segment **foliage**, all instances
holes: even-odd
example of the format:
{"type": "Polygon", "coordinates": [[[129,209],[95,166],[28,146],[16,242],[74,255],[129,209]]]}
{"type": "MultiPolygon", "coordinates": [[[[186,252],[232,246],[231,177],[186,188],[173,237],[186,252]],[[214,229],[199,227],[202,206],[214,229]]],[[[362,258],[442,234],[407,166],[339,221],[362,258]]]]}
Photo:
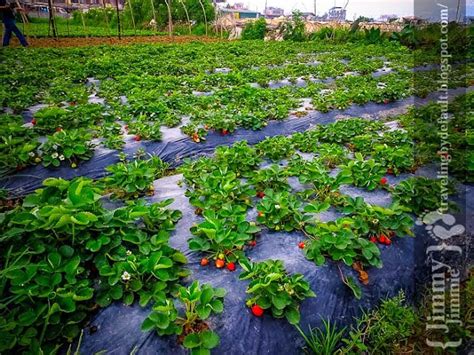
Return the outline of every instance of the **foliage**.
{"type": "Polygon", "coordinates": [[[283,158],[287,158],[291,156],[294,152],[293,147],[289,138],[282,136],[276,136],[267,138],[256,145],[257,152],[262,156],[269,158],[273,161],[277,161],[283,158]]]}
{"type": "Polygon", "coordinates": [[[292,19],[287,21],[282,24],[279,30],[281,35],[282,35],[284,40],[289,40],[297,42],[302,42],[307,40],[307,37],[305,29],[305,24],[301,12],[297,11],[293,11],[292,15],[292,19]]]}
{"type": "Polygon", "coordinates": [[[259,39],[263,40],[265,36],[267,30],[266,25],[266,21],[264,17],[260,17],[260,18],[254,21],[247,22],[247,23],[242,31],[242,35],[241,36],[242,40],[257,40],[259,39]]]}
{"type": "Polygon", "coordinates": [[[343,338],[345,332],[345,328],[338,329],[336,324],[331,323],[331,321],[322,319],[323,325],[322,329],[320,328],[311,328],[311,326],[308,327],[308,332],[306,333],[296,324],[295,326],[298,331],[305,341],[307,347],[313,354],[330,355],[335,354],[338,348],[339,344],[343,338]]]}
{"type": "Polygon", "coordinates": [[[255,222],[246,222],[245,208],[237,206],[224,205],[222,209],[216,212],[209,210],[203,212],[204,221],[199,224],[192,227],[191,232],[194,236],[187,241],[191,250],[198,250],[210,254],[214,259],[218,259],[220,255],[224,255],[223,261],[234,262],[244,255],[241,251],[246,243],[253,238],[256,233],[260,232],[260,228],[255,225],[255,222]]]}
{"type": "Polygon", "coordinates": [[[310,285],[301,274],[288,274],[285,269],[282,261],[278,260],[268,260],[258,263],[253,263],[246,259],[241,259],[240,264],[244,271],[240,274],[239,279],[244,280],[251,280],[246,292],[252,296],[246,300],[247,306],[257,305],[266,310],[270,310],[274,318],[281,318],[285,317],[291,324],[299,324],[300,316],[299,306],[302,301],[307,298],[316,296],[314,292],[310,289],[310,285]]]}
{"type": "Polygon", "coordinates": [[[190,286],[186,287],[180,286],[177,293],[178,300],[184,305],[184,313],[182,316],[171,300],[167,299],[164,302],[155,304],[151,313],[145,320],[142,325],[142,330],[146,331],[155,330],[160,335],[170,335],[174,334],[183,336],[183,346],[191,350],[191,354],[210,354],[209,349],[215,348],[219,343],[219,338],[217,334],[209,330],[205,330],[201,331],[199,328],[212,313],[221,313],[223,310],[223,299],[226,293],[225,289],[221,288],[213,288],[207,284],[200,285],[198,281],[194,281],[190,286]]]}
{"type": "Polygon", "coordinates": [[[367,266],[382,267],[379,248],[373,243],[357,234],[350,226],[354,223],[351,219],[344,218],[334,221],[306,226],[306,231],[310,236],[310,240],[305,249],[305,253],[307,258],[314,261],[317,265],[322,265],[325,261],[325,257],[329,256],[332,260],[343,261],[346,265],[351,266],[356,261],[360,261],[367,266]]]}
{"type": "Polygon", "coordinates": [[[236,143],[231,147],[221,146],[217,147],[215,151],[216,163],[219,165],[226,165],[239,176],[246,176],[251,175],[261,162],[261,158],[258,156],[256,150],[250,147],[246,141],[241,141],[236,143]]]}
{"type": "Polygon", "coordinates": [[[61,130],[48,137],[46,141],[38,148],[41,153],[42,163],[46,168],[47,166],[59,167],[63,161],[68,162],[73,169],[82,160],[89,160],[93,154],[94,144],[90,142],[91,136],[87,131],[80,129],[76,130],[61,130]]]}
{"type": "Polygon", "coordinates": [[[407,343],[408,339],[413,333],[417,317],[415,312],[411,307],[404,305],[405,301],[405,295],[402,290],[396,297],[383,300],[379,308],[371,311],[364,312],[362,316],[357,320],[357,324],[350,329],[349,334],[349,338],[342,340],[345,344],[344,348],[345,352],[356,351],[354,352],[364,351],[370,354],[391,353],[397,347],[407,343]]]}
{"type": "Polygon", "coordinates": [[[127,199],[136,198],[145,194],[149,193],[153,194],[153,182],[157,179],[163,176],[169,165],[156,156],[153,156],[148,159],[136,159],[130,162],[124,161],[109,166],[105,169],[111,174],[104,179],[105,186],[113,192],[114,197],[127,199]]]}
{"type": "Polygon", "coordinates": [[[187,261],[182,254],[168,245],[168,238],[180,214],[171,220],[164,204],[159,207],[133,204],[113,210],[104,209],[100,200],[101,192],[90,179],[78,178],[71,181],[59,179],[46,179],[43,188],[26,197],[22,206],[2,214],[0,220],[1,240],[0,256],[3,269],[0,274],[2,288],[0,329],[2,333],[1,351],[55,353],[64,342],[71,342],[78,334],[94,304],[104,307],[116,299],[130,305],[137,299],[142,307],[151,302],[162,302],[173,289],[176,282],[187,273],[179,266],[187,261]],[[152,229],[140,222],[145,220],[152,221],[152,229]]]}
{"type": "Polygon", "coordinates": [[[98,104],[84,104],[82,105],[75,105],[65,108],[52,106],[41,109],[34,115],[35,122],[34,129],[41,133],[47,133],[51,134],[60,129],[64,129],[68,130],[83,127],[91,126],[96,124],[101,120],[103,112],[103,106],[98,104]]]}
{"type": "Polygon", "coordinates": [[[292,194],[287,191],[275,192],[273,190],[267,189],[265,191],[265,195],[259,204],[257,205],[258,215],[257,222],[264,224],[269,228],[278,231],[280,230],[289,232],[295,229],[300,229],[304,223],[305,219],[302,213],[302,202],[299,200],[292,194]]]}
{"type": "Polygon", "coordinates": [[[22,126],[22,118],[17,116],[9,115],[0,115],[0,119],[2,120],[2,125],[0,129],[0,175],[6,174],[15,169],[19,169],[25,166],[41,161],[37,154],[36,150],[40,143],[32,130],[22,126]]]}
{"type": "Polygon", "coordinates": [[[438,209],[440,205],[440,197],[444,194],[453,194],[455,190],[450,183],[445,187],[440,180],[436,180],[424,177],[413,177],[399,183],[392,191],[392,196],[395,202],[407,207],[414,213],[419,216],[428,211],[434,211],[438,209]]]}
{"type": "Polygon", "coordinates": [[[350,161],[346,164],[339,167],[346,173],[351,176],[354,185],[358,187],[363,187],[369,190],[373,190],[380,186],[380,181],[386,172],[386,170],[382,164],[373,159],[365,160],[362,155],[363,154],[359,153],[355,153],[355,159],[350,161]]]}

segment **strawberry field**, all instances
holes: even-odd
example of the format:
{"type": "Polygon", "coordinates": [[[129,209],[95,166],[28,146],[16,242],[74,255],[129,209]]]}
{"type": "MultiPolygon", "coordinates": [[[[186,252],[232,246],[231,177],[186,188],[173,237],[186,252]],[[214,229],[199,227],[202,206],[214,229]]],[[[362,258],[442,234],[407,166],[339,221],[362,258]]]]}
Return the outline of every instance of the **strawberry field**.
{"type": "MultiPolygon", "coordinates": [[[[470,198],[474,181],[472,63],[452,65],[446,139],[437,132],[444,107],[437,99],[439,68],[436,52],[410,49],[392,41],[381,44],[348,43],[235,41],[227,42],[5,50],[1,64],[0,224],[0,353],[66,353],[168,354],[175,353],[276,354],[423,353],[425,286],[429,277],[424,253],[432,241],[425,225],[427,213],[438,210],[441,198],[459,221],[472,213],[470,198]],[[450,180],[440,178],[439,165],[449,159],[450,180]]],[[[462,285],[468,299],[474,292],[472,280],[462,285]]],[[[462,269],[469,261],[465,255],[456,261],[462,269]]],[[[468,246],[468,236],[461,235],[459,245],[468,246]]]]}

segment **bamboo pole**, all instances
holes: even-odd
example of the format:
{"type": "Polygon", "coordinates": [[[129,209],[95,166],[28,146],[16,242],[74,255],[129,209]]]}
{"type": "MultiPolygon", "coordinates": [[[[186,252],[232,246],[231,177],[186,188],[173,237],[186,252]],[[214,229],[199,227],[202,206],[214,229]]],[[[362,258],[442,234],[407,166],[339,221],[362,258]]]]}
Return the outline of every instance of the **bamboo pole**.
{"type": "Polygon", "coordinates": [[[115,0],[116,4],[117,21],[118,35],[119,41],[121,38],[121,30],[120,17],[119,4],[119,0],[115,0]]]}
{"type": "Polygon", "coordinates": [[[171,0],[165,0],[166,6],[167,6],[168,14],[168,27],[169,37],[171,37],[174,35],[172,34],[173,28],[172,16],[171,9],[171,0]]]}
{"type": "Polygon", "coordinates": [[[84,33],[87,39],[88,36],[88,33],[86,24],[83,12],[81,9],[81,17],[84,33]]]}
{"type": "Polygon", "coordinates": [[[185,13],[187,20],[189,29],[189,33],[191,36],[192,30],[191,23],[190,19],[189,14],[183,0],[178,0],[182,5],[185,12],[185,13]]]}
{"type": "Polygon", "coordinates": [[[54,15],[53,4],[53,0],[48,0],[49,19],[49,23],[48,34],[49,36],[49,29],[51,28],[53,35],[54,38],[57,39],[57,35],[58,36],[55,22],[54,15]]]}
{"type": "Polygon", "coordinates": [[[203,2],[200,0],[199,1],[199,2],[203,11],[204,18],[205,24],[205,33],[207,37],[208,35],[208,25],[206,12],[203,2]]]}
{"type": "Polygon", "coordinates": [[[152,11],[154,23],[155,23],[155,28],[154,26],[155,33],[157,32],[157,28],[158,26],[156,18],[156,13],[154,5],[154,0],[150,0],[151,4],[152,11]]]}
{"type": "Polygon", "coordinates": [[[132,20],[132,24],[134,29],[134,33],[136,36],[136,26],[134,18],[133,9],[132,3],[131,0],[126,1],[128,2],[130,10],[132,20]]]}
{"type": "Polygon", "coordinates": [[[104,12],[105,19],[107,28],[108,35],[110,38],[111,33],[110,32],[110,25],[108,20],[107,9],[105,4],[105,0],[102,0],[102,4],[104,12]]]}

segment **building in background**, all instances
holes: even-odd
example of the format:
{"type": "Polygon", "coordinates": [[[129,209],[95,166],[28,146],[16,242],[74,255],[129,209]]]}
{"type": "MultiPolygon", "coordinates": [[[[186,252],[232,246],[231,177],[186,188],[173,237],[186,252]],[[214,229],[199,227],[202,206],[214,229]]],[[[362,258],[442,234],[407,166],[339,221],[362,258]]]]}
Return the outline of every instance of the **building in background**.
{"type": "Polygon", "coordinates": [[[269,19],[277,18],[280,17],[284,16],[284,10],[280,8],[274,7],[266,7],[264,11],[264,16],[269,19]]]}
{"type": "Polygon", "coordinates": [[[390,22],[395,20],[398,19],[398,15],[394,14],[385,14],[380,16],[379,21],[384,22],[390,22]]]}
{"type": "Polygon", "coordinates": [[[327,14],[327,20],[332,21],[345,21],[346,19],[346,9],[341,7],[333,7],[331,8],[330,8],[327,14]]]}
{"type": "Polygon", "coordinates": [[[234,5],[230,5],[228,4],[224,7],[219,8],[219,10],[220,14],[224,16],[230,16],[234,18],[235,19],[253,19],[261,17],[261,14],[257,11],[250,10],[245,7],[242,3],[235,3],[234,5]]]}

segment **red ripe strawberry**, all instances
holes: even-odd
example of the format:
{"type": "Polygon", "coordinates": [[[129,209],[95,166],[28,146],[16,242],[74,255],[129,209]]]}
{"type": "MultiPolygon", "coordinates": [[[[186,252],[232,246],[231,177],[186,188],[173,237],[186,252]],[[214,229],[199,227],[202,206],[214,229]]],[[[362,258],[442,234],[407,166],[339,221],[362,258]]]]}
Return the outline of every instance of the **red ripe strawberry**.
{"type": "Polygon", "coordinates": [[[251,308],[251,310],[254,316],[261,317],[263,315],[264,311],[261,307],[257,305],[253,305],[251,308]]]}
{"type": "Polygon", "coordinates": [[[230,132],[226,129],[222,129],[221,134],[224,135],[228,135],[229,133],[230,132]]]}
{"type": "Polygon", "coordinates": [[[36,119],[32,119],[31,123],[32,125],[36,125],[37,122],[36,119]]]}
{"type": "Polygon", "coordinates": [[[370,242],[375,243],[377,242],[377,238],[375,236],[371,236],[373,237],[370,237],[370,242]]]}
{"type": "Polygon", "coordinates": [[[59,132],[63,130],[61,127],[57,127],[56,130],[56,132],[59,132]]]}
{"type": "Polygon", "coordinates": [[[262,191],[258,191],[256,194],[257,197],[259,198],[263,198],[265,195],[266,194],[262,191]]]}
{"type": "Polygon", "coordinates": [[[386,177],[382,177],[380,180],[380,184],[385,185],[387,184],[388,180],[386,177]]]}
{"type": "Polygon", "coordinates": [[[217,259],[215,263],[215,266],[218,268],[223,268],[225,264],[224,260],[220,259],[217,259]]]}
{"type": "Polygon", "coordinates": [[[199,143],[200,141],[200,139],[198,133],[194,132],[196,133],[193,133],[192,138],[194,142],[199,143]]]}
{"type": "Polygon", "coordinates": [[[380,235],[378,239],[379,242],[383,244],[386,244],[387,238],[385,235],[380,235]]]}
{"type": "Polygon", "coordinates": [[[202,266],[205,266],[209,264],[209,260],[206,258],[202,258],[200,262],[201,267],[202,266]]]}
{"type": "Polygon", "coordinates": [[[386,238],[385,244],[388,245],[389,245],[393,242],[388,238],[386,238]]]}
{"type": "Polygon", "coordinates": [[[236,268],[235,263],[231,262],[230,262],[228,263],[227,263],[226,267],[229,271],[233,272],[231,271],[235,271],[236,268]]]}
{"type": "Polygon", "coordinates": [[[137,141],[141,141],[141,136],[140,135],[136,135],[135,137],[134,135],[134,140],[137,141]]]}
{"type": "Polygon", "coordinates": [[[248,242],[248,245],[252,247],[255,247],[257,244],[258,243],[254,240],[252,240],[248,242]]]}
{"type": "Polygon", "coordinates": [[[300,242],[299,244],[298,242],[298,246],[300,249],[304,249],[305,247],[305,243],[304,242],[300,242]]]}
{"type": "Polygon", "coordinates": [[[258,211],[258,217],[263,217],[264,215],[264,213],[260,211],[258,211]]]}

